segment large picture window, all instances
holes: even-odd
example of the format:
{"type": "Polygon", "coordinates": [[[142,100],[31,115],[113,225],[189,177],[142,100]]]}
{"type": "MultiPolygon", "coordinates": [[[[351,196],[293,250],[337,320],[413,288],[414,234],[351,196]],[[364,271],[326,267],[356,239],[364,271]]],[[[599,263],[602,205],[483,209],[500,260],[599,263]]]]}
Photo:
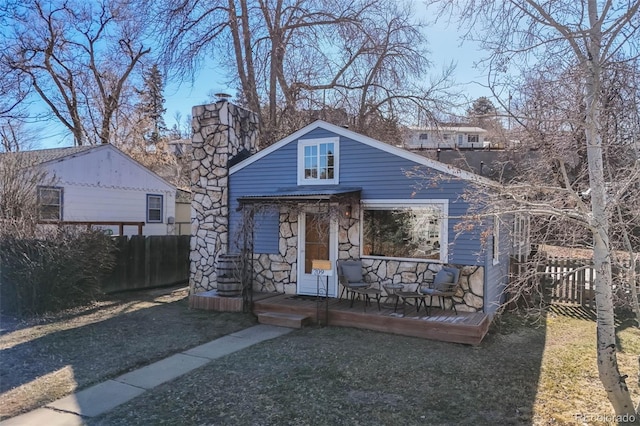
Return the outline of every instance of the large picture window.
{"type": "Polygon", "coordinates": [[[38,199],[40,208],[39,215],[41,220],[48,221],[58,221],[62,220],[62,211],[63,189],[59,187],[49,187],[41,186],[37,188],[38,192],[38,199]]]}
{"type": "Polygon", "coordinates": [[[364,256],[374,256],[407,259],[429,259],[444,260],[446,244],[446,216],[445,211],[446,205],[442,203],[403,205],[374,204],[364,205],[362,218],[363,232],[362,251],[364,256]]]}
{"type": "Polygon", "coordinates": [[[299,184],[338,184],[338,138],[327,138],[325,139],[303,140],[299,141],[298,160],[298,169],[299,167],[298,180],[299,184]]]}

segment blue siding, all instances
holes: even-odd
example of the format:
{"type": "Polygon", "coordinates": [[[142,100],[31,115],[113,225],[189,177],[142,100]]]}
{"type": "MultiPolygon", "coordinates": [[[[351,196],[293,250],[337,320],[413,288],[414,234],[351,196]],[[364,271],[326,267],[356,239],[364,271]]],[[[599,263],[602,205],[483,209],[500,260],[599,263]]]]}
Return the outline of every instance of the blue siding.
{"type": "Polygon", "coordinates": [[[279,227],[279,214],[275,211],[260,211],[256,213],[254,220],[255,225],[254,230],[254,253],[277,253],[279,249],[278,243],[279,227]]]}
{"type": "Polygon", "coordinates": [[[488,246],[490,249],[486,250],[485,264],[484,307],[484,312],[490,314],[494,314],[504,300],[503,293],[508,279],[510,259],[509,253],[510,243],[510,222],[505,223],[501,223],[498,262],[494,266],[493,259],[493,238],[490,239],[488,246]]]}
{"type": "MultiPolygon", "coordinates": [[[[254,218],[254,225],[253,234],[254,242],[253,253],[263,253],[274,254],[279,252],[279,213],[274,210],[269,211],[256,211],[254,218]]],[[[242,213],[235,211],[239,204],[235,200],[233,210],[230,219],[230,239],[229,243],[231,251],[241,251],[243,248],[244,232],[241,228],[242,223],[242,213]]]]}
{"type": "MultiPolygon", "coordinates": [[[[238,211],[239,205],[237,199],[242,196],[273,192],[278,188],[285,187],[292,187],[297,185],[297,143],[293,142],[249,165],[229,177],[230,232],[232,243],[240,241],[240,223],[242,216],[242,212],[238,211]]],[[[277,214],[257,216],[255,220],[256,224],[254,236],[255,252],[275,254],[279,252],[279,218],[277,214]]]]}
{"type": "MultiPolygon", "coordinates": [[[[345,137],[340,137],[339,175],[340,185],[362,187],[362,199],[449,199],[449,263],[472,265],[485,265],[485,258],[480,241],[480,228],[457,236],[453,228],[456,223],[455,217],[465,214],[469,206],[459,198],[468,183],[458,179],[440,182],[434,187],[421,181],[406,176],[406,172],[411,171],[417,166],[428,175],[432,172],[422,165],[345,137]]],[[[241,213],[237,212],[237,198],[246,195],[272,192],[281,187],[292,187],[297,185],[297,142],[295,140],[236,172],[230,178],[230,192],[231,235],[237,230],[241,213]]],[[[278,253],[278,234],[275,223],[266,220],[259,237],[256,232],[256,243],[260,240],[260,249],[270,253],[278,253]]],[[[309,139],[335,137],[336,134],[324,129],[314,129],[300,139],[309,139]]]]}
{"type": "Polygon", "coordinates": [[[423,166],[408,160],[346,138],[342,138],[340,148],[340,184],[347,186],[359,186],[363,188],[362,193],[362,199],[396,199],[401,200],[412,199],[416,200],[425,199],[449,199],[449,219],[448,224],[449,248],[449,263],[472,265],[484,264],[484,258],[481,254],[480,233],[479,229],[457,236],[453,228],[457,222],[453,217],[460,216],[466,213],[469,207],[467,203],[459,199],[467,184],[464,180],[453,179],[448,181],[444,180],[433,187],[427,182],[414,178],[407,177],[406,173],[416,168],[427,177],[435,175],[432,171],[423,166]]]}

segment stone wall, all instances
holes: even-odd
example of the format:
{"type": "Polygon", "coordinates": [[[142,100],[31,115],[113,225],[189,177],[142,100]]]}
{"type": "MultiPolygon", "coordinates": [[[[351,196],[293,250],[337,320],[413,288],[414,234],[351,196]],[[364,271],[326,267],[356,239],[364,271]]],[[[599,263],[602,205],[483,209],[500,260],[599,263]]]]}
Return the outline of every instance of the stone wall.
{"type": "Polygon", "coordinates": [[[259,291],[274,292],[292,294],[296,294],[297,282],[298,226],[298,211],[289,212],[287,211],[280,211],[279,240],[279,252],[276,254],[254,254],[254,290],[259,291]]]}
{"type": "MultiPolygon", "coordinates": [[[[263,291],[295,294],[297,277],[298,211],[291,213],[280,211],[279,254],[254,254],[254,290],[263,291]]],[[[415,290],[416,284],[429,276],[435,275],[442,267],[441,263],[389,260],[364,258],[363,265],[369,281],[377,283],[381,286],[388,283],[406,283],[405,290],[415,290]]],[[[484,267],[478,266],[451,265],[461,268],[461,286],[454,300],[457,310],[470,312],[483,311],[484,278],[484,267]]],[[[355,208],[351,218],[341,217],[339,221],[338,242],[338,259],[357,259],[360,255],[359,222],[356,218],[360,216],[355,208]]],[[[446,307],[450,308],[450,301],[446,301],[446,307]]]]}
{"type": "Polygon", "coordinates": [[[224,99],[213,104],[196,106],[192,110],[192,120],[193,134],[192,139],[193,157],[191,167],[191,188],[192,192],[191,215],[190,293],[194,294],[216,288],[216,259],[218,255],[227,253],[229,236],[228,182],[229,162],[238,155],[255,153],[257,149],[258,123],[256,114],[229,103],[224,99]]]}

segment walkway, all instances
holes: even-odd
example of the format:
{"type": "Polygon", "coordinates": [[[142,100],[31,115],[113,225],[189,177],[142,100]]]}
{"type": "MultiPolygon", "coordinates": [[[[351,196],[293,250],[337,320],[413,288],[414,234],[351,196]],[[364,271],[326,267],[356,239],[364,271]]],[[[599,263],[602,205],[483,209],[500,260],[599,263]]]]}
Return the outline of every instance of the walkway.
{"type": "Polygon", "coordinates": [[[267,325],[257,325],[190,349],[115,378],[98,384],[48,404],[41,408],[0,422],[1,426],[73,426],[85,424],[82,418],[95,417],[112,410],[151,389],[161,384],[179,377],[216,359],[258,343],[287,334],[294,329],[267,325]]]}

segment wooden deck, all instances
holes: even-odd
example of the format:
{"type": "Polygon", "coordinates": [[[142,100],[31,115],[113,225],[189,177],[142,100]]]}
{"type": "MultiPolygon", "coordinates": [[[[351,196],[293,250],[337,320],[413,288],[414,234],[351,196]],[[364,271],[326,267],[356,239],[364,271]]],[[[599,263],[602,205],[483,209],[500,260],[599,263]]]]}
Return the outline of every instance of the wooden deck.
{"type": "Polygon", "coordinates": [[[490,321],[487,315],[480,312],[476,313],[460,312],[456,315],[453,311],[448,310],[444,311],[436,308],[431,309],[430,316],[427,316],[423,308],[418,315],[413,306],[407,306],[403,315],[402,306],[398,306],[398,313],[394,312],[393,308],[382,304],[380,312],[373,300],[371,306],[367,306],[366,313],[363,301],[356,300],[352,309],[348,300],[331,298],[327,299],[310,296],[300,296],[284,294],[280,294],[269,297],[262,294],[254,298],[254,314],[267,312],[286,313],[309,316],[314,323],[321,323],[331,325],[366,329],[435,340],[475,345],[479,344],[487,333],[490,321]]]}

